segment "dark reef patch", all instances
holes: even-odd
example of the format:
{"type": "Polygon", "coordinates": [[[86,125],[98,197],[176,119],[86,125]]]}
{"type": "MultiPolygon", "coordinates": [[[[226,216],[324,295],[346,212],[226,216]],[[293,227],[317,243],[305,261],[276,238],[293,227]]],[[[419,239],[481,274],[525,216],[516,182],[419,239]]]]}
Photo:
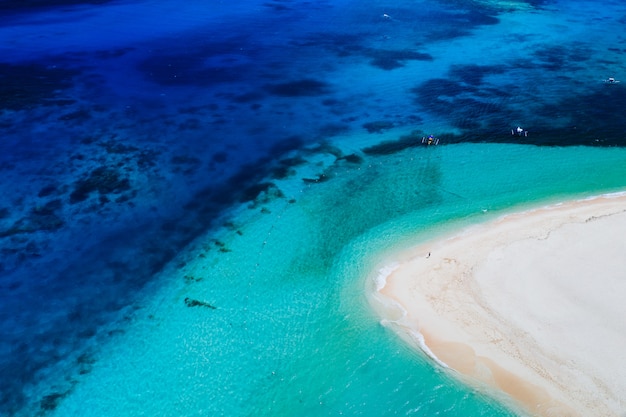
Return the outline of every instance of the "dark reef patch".
{"type": "Polygon", "coordinates": [[[322,174],[312,178],[302,178],[302,181],[307,184],[315,183],[319,183],[328,181],[330,178],[327,176],[323,174],[322,174]]]}
{"type": "Polygon", "coordinates": [[[38,197],[44,197],[52,195],[57,193],[58,192],[58,188],[56,185],[50,184],[43,187],[42,187],[38,194],[38,197]]]}
{"type": "Polygon", "coordinates": [[[46,411],[52,411],[56,409],[63,398],[66,397],[69,392],[63,393],[54,393],[44,396],[40,402],[40,406],[41,410],[46,411]]]}
{"type": "Polygon", "coordinates": [[[139,63],[138,68],[147,79],[160,85],[173,86],[179,85],[183,86],[196,85],[204,87],[250,80],[256,73],[256,67],[252,64],[253,53],[249,48],[245,48],[246,53],[242,52],[242,45],[248,45],[248,40],[241,38],[235,38],[218,43],[212,43],[186,47],[183,52],[176,54],[169,52],[156,51],[155,54],[139,63]],[[238,51],[243,57],[232,62],[227,62],[227,58],[232,55],[232,51],[238,51]]]}
{"type": "Polygon", "coordinates": [[[82,123],[89,120],[91,118],[91,114],[89,110],[84,108],[77,110],[59,116],[59,120],[71,122],[75,124],[78,123],[82,123]]]}
{"type": "Polygon", "coordinates": [[[507,67],[504,65],[471,65],[453,65],[449,72],[449,76],[453,79],[471,86],[480,86],[483,82],[485,76],[492,75],[502,74],[507,71],[507,67]]]}
{"type": "Polygon", "coordinates": [[[375,156],[387,155],[394,154],[409,148],[421,146],[421,140],[423,136],[423,133],[419,131],[415,131],[410,134],[402,136],[396,140],[390,141],[385,141],[378,144],[367,147],[362,150],[366,155],[375,156]]]}
{"type": "Polygon", "coordinates": [[[184,302],[187,307],[202,307],[215,310],[217,307],[214,306],[207,302],[194,299],[188,297],[184,299],[184,302]]]}
{"type": "Polygon", "coordinates": [[[452,121],[454,126],[463,130],[490,129],[495,130],[503,127],[505,132],[511,110],[503,103],[511,97],[519,92],[519,88],[515,86],[497,86],[487,82],[486,77],[505,73],[510,69],[503,65],[485,66],[471,64],[452,66],[448,78],[438,78],[430,79],[409,91],[415,95],[414,102],[420,109],[446,118],[452,121]]]}
{"type": "Polygon", "coordinates": [[[49,9],[66,6],[89,5],[101,5],[112,2],[117,0],[2,0],[0,3],[0,16],[15,15],[26,13],[31,13],[39,9],[49,9]]]}
{"type": "Polygon", "coordinates": [[[330,51],[339,57],[353,56],[361,53],[365,49],[362,45],[363,41],[369,35],[365,33],[348,33],[326,32],[320,32],[311,34],[307,36],[291,42],[294,46],[299,47],[318,48],[330,51]]]}
{"type": "Polygon", "coordinates": [[[438,135],[442,144],[448,144],[464,142],[485,143],[520,143],[539,146],[583,146],[606,147],[626,147],[626,120],[615,116],[614,109],[626,106],[626,97],[618,86],[604,85],[591,93],[572,97],[564,97],[556,103],[543,105],[535,112],[539,115],[525,127],[529,131],[528,136],[520,137],[512,135],[510,130],[515,127],[507,124],[506,115],[508,111],[493,104],[484,105],[479,103],[462,100],[454,100],[454,106],[460,106],[463,110],[454,109],[455,124],[463,133],[438,135]],[[568,125],[555,126],[551,120],[568,120],[568,125]],[[476,123],[476,120],[483,120],[483,123],[476,123]]]}
{"type": "Polygon", "coordinates": [[[292,157],[279,160],[276,166],[272,169],[270,174],[272,179],[284,179],[294,174],[295,172],[294,167],[301,165],[306,164],[307,161],[303,158],[299,157],[292,157]]]}
{"type": "Polygon", "coordinates": [[[73,86],[73,78],[78,75],[78,71],[64,68],[36,63],[16,64],[0,63],[0,109],[23,110],[42,105],[50,106],[57,105],[66,105],[74,102],[70,100],[67,104],[63,99],[63,91],[73,86]]]}
{"type": "Polygon", "coordinates": [[[325,124],[319,127],[318,133],[320,137],[326,138],[340,135],[349,132],[350,126],[346,124],[331,123],[325,124]]]}
{"type": "Polygon", "coordinates": [[[259,92],[251,92],[247,93],[236,95],[232,98],[232,101],[238,103],[253,103],[257,101],[260,101],[264,99],[265,95],[259,92]]]}
{"type": "MultiPolygon", "coordinates": [[[[0,230],[0,237],[6,237],[19,234],[34,233],[40,231],[54,231],[60,229],[65,223],[58,211],[62,209],[62,203],[60,199],[56,199],[48,202],[42,206],[37,206],[31,209],[29,213],[15,222],[12,226],[5,230],[0,230]]],[[[36,253],[36,250],[31,250],[31,252],[36,253]]]]}
{"type": "Polygon", "coordinates": [[[191,156],[185,155],[173,155],[171,158],[171,163],[173,167],[172,172],[178,173],[182,173],[185,175],[190,175],[197,171],[202,164],[202,162],[199,158],[191,156]]]}
{"type": "Polygon", "coordinates": [[[119,193],[131,189],[129,179],[124,177],[118,170],[104,166],[95,169],[86,177],[75,182],[74,189],[70,195],[70,203],[74,204],[86,200],[93,193],[97,192],[101,195],[105,195],[111,193],[119,193]]]}
{"type": "Polygon", "coordinates": [[[293,11],[293,7],[289,5],[284,1],[274,0],[264,3],[263,2],[263,6],[271,9],[275,12],[293,11]]]}
{"type": "Polygon", "coordinates": [[[270,158],[273,156],[280,157],[289,152],[300,148],[305,144],[304,140],[298,136],[291,136],[276,142],[270,149],[270,158]]]}
{"type": "Polygon", "coordinates": [[[117,140],[111,139],[100,141],[96,144],[101,147],[109,154],[128,154],[133,153],[139,151],[139,148],[131,145],[127,145],[117,140]]]}
{"type": "Polygon", "coordinates": [[[364,161],[363,157],[360,156],[356,154],[348,154],[337,159],[342,160],[344,160],[350,163],[359,164],[363,163],[364,161]]]}
{"type": "Polygon", "coordinates": [[[465,93],[473,93],[477,91],[476,87],[465,84],[453,79],[441,78],[433,78],[424,82],[418,86],[411,89],[410,92],[416,94],[416,104],[422,104],[429,109],[431,109],[434,101],[439,101],[443,99],[453,99],[458,96],[465,93]]]}
{"type": "Polygon", "coordinates": [[[615,117],[615,110],[626,107],[626,96],[619,86],[603,85],[597,90],[588,94],[565,98],[553,105],[544,105],[538,113],[550,118],[570,120],[570,125],[564,128],[556,129],[549,125],[537,126],[535,132],[531,131],[527,139],[531,141],[542,140],[541,144],[565,146],[569,145],[612,146],[626,146],[626,120],[621,117],[615,117]],[[536,140],[533,136],[537,136],[536,140]]]}
{"type": "Polygon", "coordinates": [[[552,71],[561,73],[565,71],[572,71],[584,69],[585,63],[592,59],[592,52],[586,45],[576,44],[565,44],[557,46],[548,46],[535,50],[532,54],[531,59],[520,62],[520,66],[526,68],[541,68],[548,71],[552,71]]]}
{"type": "MultiPolygon", "coordinates": [[[[626,106],[626,96],[622,93],[620,85],[599,85],[587,94],[578,94],[564,97],[555,103],[545,104],[532,109],[532,115],[525,117],[528,136],[521,138],[511,135],[511,122],[520,112],[512,98],[518,95],[524,96],[523,87],[515,85],[497,86],[488,82],[488,76],[531,67],[535,65],[534,59],[529,62],[515,62],[509,67],[498,65],[492,66],[469,65],[452,67],[447,78],[430,79],[409,91],[415,95],[414,102],[422,110],[445,117],[463,133],[442,139],[442,143],[477,142],[523,143],[544,146],[565,146],[576,145],[599,146],[626,146],[626,122],[615,116],[615,109],[626,106]],[[563,122],[555,125],[554,120],[567,121],[564,127],[563,122]]],[[[557,80],[563,70],[577,68],[588,59],[590,54],[586,47],[578,45],[568,45],[561,48],[542,48],[533,55],[538,59],[536,65],[543,70],[558,71],[557,80]]],[[[568,78],[563,80],[564,85],[571,82],[568,78]]]]}
{"type": "Polygon", "coordinates": [[[228,159],[228,153],[224,152],[217,152],[212,156],[211,161],[214,163],[225,163],[228,159]]]}
{"type": "MultiPolygon", "coordinates": [[[[254,162],[242,165],[239,170],[228,178],[224,183],[202,189],[188,202],[184,206],[185,210],[194,213],[196,217],[187,215],[178,227],[187,222],[194,225],[203,224],[208,227],[223,210],[235,204],[249,202],[257,205],[259,198],[285,198],[268,178],[278,178],[290,175],[293,167],[302,163],[302,159],[288,155],[290,152],[301,147],[304,143],[302,139],[297,137],[288,137],[274,144],[269,150],[267,154],[254,162]]],[[[228,156],[224,154],[224,159],[228,156]]]]}
{"type": "Polygon", "coordinates": [[[499,23],[498,15],[499,11],[496,7],[491,7],[487,2],[452,0],[445,0],[441,3],[452,3],[445,9],[441,9],[437,11],[430,11],[426,18],[431,22],[436,22],[432,29],[423,34],[428,41],[435,41],[448,40],[469,35],[474,28],[487,25],[494,25],[499,23]]]}
{"type": "Polygon", "coordinates": [[[416,60],[419,61],[432,61],[433,57],[429,54],[410,50],[391,50],[367,48],[359,51],[365,56],[371,59],[370,63],[373,66],[385,70],[391,70],[405,66],[406,61],[416,60]]]}
{"type": "Polygon", "coordinates": [[[323,32],[313,34],[294,44],[298,47],[320,48],[328,51],[339,57],[351,57],[358,56],[368,58],[371,65],[384,70],[391,70],[402,67],[409,61],[431,61],[434,59],[430,54],[421,52],[411,49],[387,49],[366,47],[363,43],[365,39],[369,38],[369,34],[361,34],[359,35],[351,34],[323,32]]]}
{"type": "Polygon", "coordinates": [[[368,132],[369,133],[381,133],[385,131],[394,127],[394,123],[390,121],[380,120],[382,121],[378,121],[368,122],[362,125],[368,132]]]}
{"type": "Polygon", "coordinates": [[[101,59],[113,59],[121,57],[136,49],[132,47],[124,47],[126,48],[121,48],[110,50],[104,50],[96,51],[95,54],[96,58],[101,59]]]}
{"type": "Polygon", "coordinates": [[[301,97],[325,95],[330,93],[329,84],[325,82],[313,79],[303,79],[282,83],[270,84],[265,87],[266,90],[273,95],[285,97],[301,97]]]}
{"type": "Polygon", "coordinates": [[[115,0],[3,0],[0,4],[0,10],[13,10],[23,8],[32,8],[43,7],[48,8],[69,5],[76,5],[87,4],[92,5],[103,4],[111,2],[115,0]]]}

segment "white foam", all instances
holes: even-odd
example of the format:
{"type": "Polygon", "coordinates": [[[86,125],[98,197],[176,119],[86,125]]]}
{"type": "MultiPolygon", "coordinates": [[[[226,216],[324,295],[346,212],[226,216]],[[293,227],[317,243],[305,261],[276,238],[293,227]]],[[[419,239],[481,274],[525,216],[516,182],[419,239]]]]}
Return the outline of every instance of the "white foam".
{"type": "Polygon", "coordinates": [[[407,322],[408,312],[400,303],[393,299],[383,295],[381,291],[386,285],[389,276],[400,267],[400,264],[395,262],[379,269],[378,274],[374,280],[376,284],[376,300],[381,304],[385,306],[387,311],[389,307],[401,313],[399,318],[395,319],[387,318],[380,319],[380,324],[386,327],[391,327],[396,326],[402,329],[404,333],[408,335],[412,342],[416,344],[428,357],[444,368],[449,368],[447,364],[440,360],[428,346],[425,342],[424,336],[407,322]]]}
{"type": "Polygon", "coordinates": [[[423,336],[420,332],[410,329],[408,333],[417,344],[423,352],[433,360],[440,365],[445,368],[449,368],[447,364],[440,360],[430,349],[427,345],[423,336]]]}
{"type": "Polygon", "coordinates": [[[387,282],[387,278],[395,271],[399,268],[400,264],[394,262],[394,263],[385,266],[379,269],[378,274],[374,279],[374,282],[376,286],[376,290],[379,292],[385,287],[387,282]]]}

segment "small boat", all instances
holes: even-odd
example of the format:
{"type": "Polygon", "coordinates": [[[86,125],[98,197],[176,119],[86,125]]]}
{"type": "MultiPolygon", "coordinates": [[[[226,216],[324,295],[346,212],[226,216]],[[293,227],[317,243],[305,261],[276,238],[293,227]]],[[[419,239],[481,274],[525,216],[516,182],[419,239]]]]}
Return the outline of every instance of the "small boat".
{"type": "Polygon", "coordinates": [[[609,78],[604,80],[603,79],[604,83],[611,84],[615,84],[620,83],[620,81],[615,79],[616,78],[610,77],[609,78]]]}
{"type": "Polygon", "coordinates": [[[423,137],[421,143],[427,145],[427,146],[434,145],[438,145],[439,141],[439,139],[434,137],[433,135],[429,135],[428,137],[423,137]]]}
{"type": "Polygon", "coordinates": [[[518,126],[517,128],[511,130],[511,135],[520,137],[524,136],[524,137],[528,136],[528,131],[518,126]]]}

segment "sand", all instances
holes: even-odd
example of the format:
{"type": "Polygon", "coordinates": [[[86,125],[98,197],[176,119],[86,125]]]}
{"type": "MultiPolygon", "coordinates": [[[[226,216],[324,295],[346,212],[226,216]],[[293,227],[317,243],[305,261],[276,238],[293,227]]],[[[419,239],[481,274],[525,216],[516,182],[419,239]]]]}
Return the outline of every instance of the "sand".
{"type": "Polygon", "coordinates": [[[469,227],[453,235],[443,237],[390,257],[377,276],[374,307],[383,317],[383,322],[391,326],[404,338],[422,349],[456,376],[478,387],[501,393],[501,397],[531,416],[626,416],[626,194],[612,194],[509,214],[483,224],[469,227]]]}

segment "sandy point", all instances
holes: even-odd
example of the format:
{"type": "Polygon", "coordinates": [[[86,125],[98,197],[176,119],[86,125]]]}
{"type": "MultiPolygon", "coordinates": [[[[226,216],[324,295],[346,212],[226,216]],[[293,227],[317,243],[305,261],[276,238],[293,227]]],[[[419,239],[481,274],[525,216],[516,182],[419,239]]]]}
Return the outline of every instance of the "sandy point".
{"type": "Polygon", "coordinates": [[[381,317],[381,322],[390,326],[403,338],[449,368],[453,374],[468,383],[487,388],[530,415],[550,417],[597,416],[626,417],[626,237],[626,194],[618,193],[562,203],[506,215],[492,221],[470,227],[391,256],[381,271],[377,273],[371,291],[372,305],[381,317]]]}

